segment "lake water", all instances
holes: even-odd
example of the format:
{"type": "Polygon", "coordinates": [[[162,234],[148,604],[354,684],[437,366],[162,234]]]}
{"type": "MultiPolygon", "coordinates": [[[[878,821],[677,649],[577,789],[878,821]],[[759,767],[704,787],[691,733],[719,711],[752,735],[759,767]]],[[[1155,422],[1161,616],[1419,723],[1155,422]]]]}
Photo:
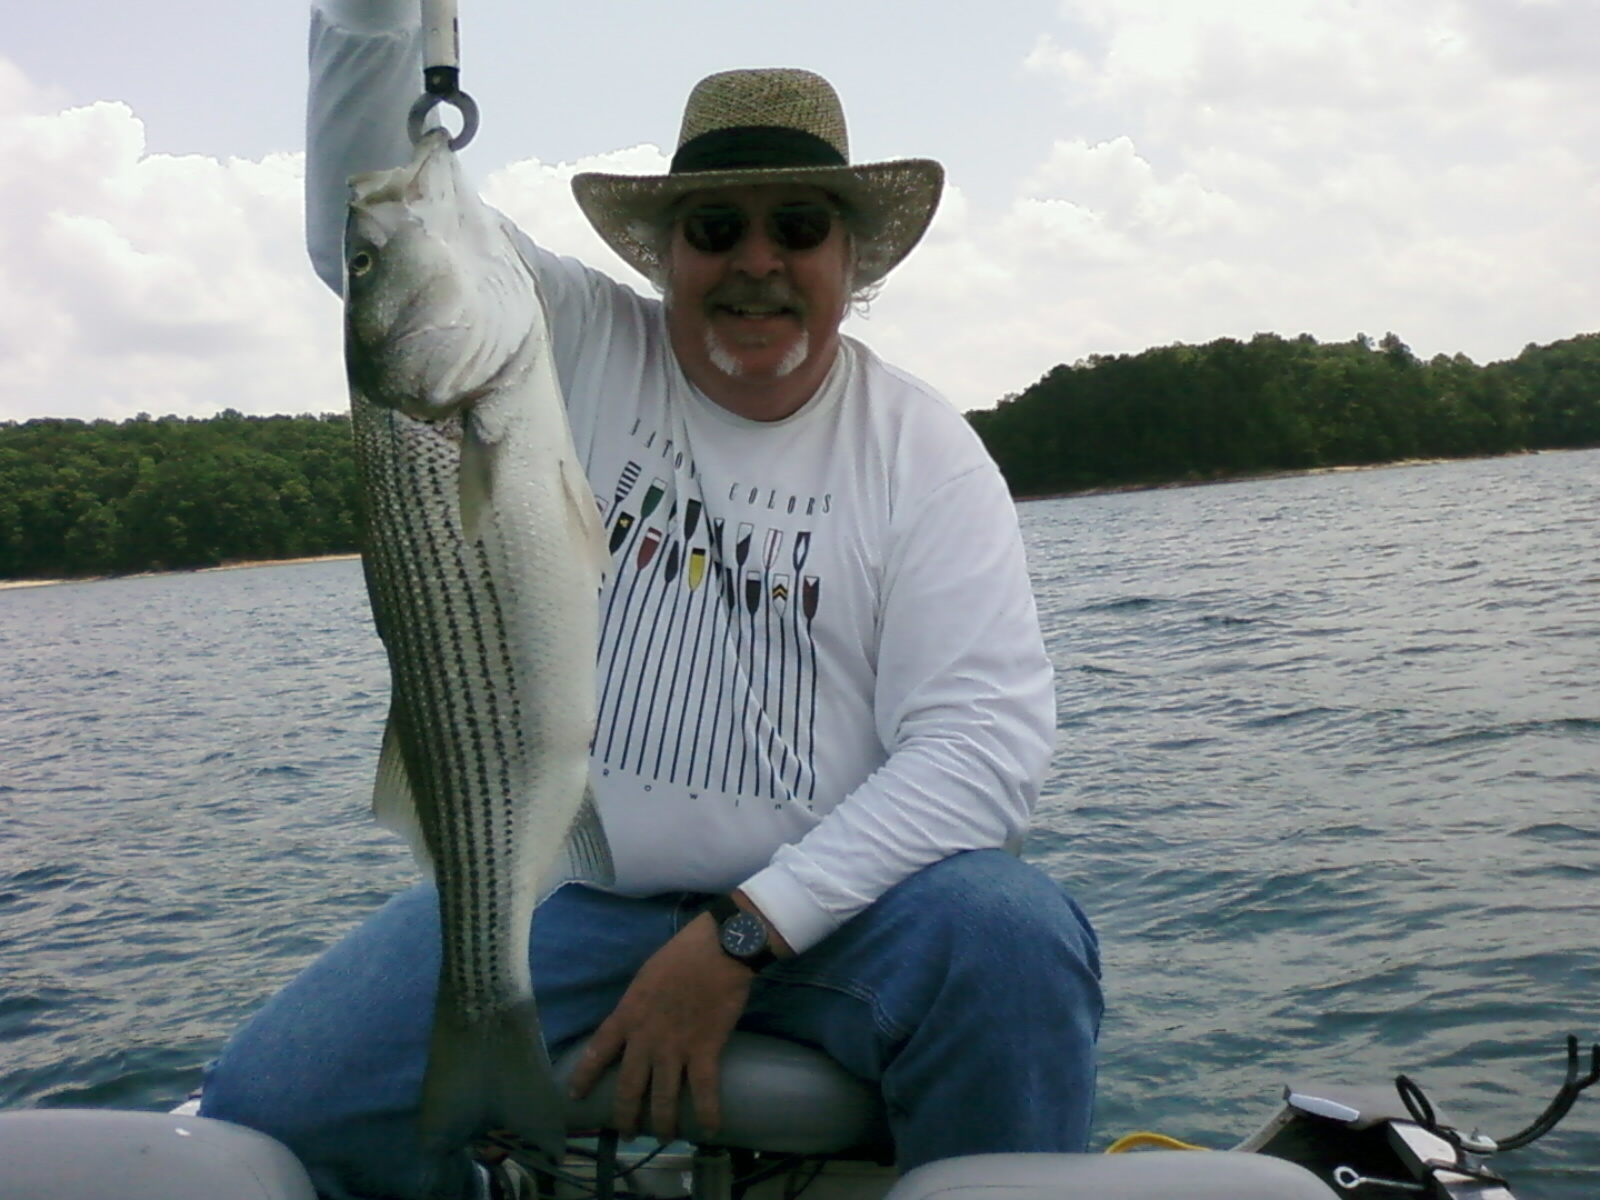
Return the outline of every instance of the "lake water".
{"type": "MultiPolygon", "coordinates": [[[[1532,1120],[1561,1082],[1564,1034],[1600,1039],[1600,452],[1588,451],[1036,502],[1022,508],[1043,619],[1059,675],[1061,746],[1027,853],[1076,892],[1102,931],[1108,992],[1096,1145],[1143,1127],[1223,1147],[1271,1112],[1284,1081],[1319,1078],[1378,1084],[1406,1070],[1457,1120],[1502,1137],[1532,1120]]],[[[232,1027],[318,951],[414,876],[408,856],[365,812],[388,686],[357,563],[344,561],[0,591],[0,1106],[83,1105],[165,1108],[184,1097],[232,1027]]],[[[1501,1160],[1521,1200],[1591,1200],[1600,1193],[1600,1086],[1541,1144],[1501,1160]]]]}

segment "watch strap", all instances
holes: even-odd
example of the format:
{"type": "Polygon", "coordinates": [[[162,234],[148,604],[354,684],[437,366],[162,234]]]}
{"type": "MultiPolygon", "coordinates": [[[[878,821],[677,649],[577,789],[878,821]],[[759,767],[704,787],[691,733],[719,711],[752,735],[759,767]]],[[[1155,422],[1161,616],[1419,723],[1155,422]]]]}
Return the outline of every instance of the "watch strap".
{"type": "Polygon", "coordinates": [[[742,911],[734,900],[728,894],[719,894],[712,897],[705,906],[704,910],[710,913],[719,928],[726,920],[742,911]]]}
{"type": "Polygon", "coordinates": [[[742,914],[748,915],[759,921],[759,917],[745,912],[728,894],[718,894],[707,903],[704,910],[710,914],[717,927],[719,948],[729,957],[758,972],[778,960],[769,943],[753,954],[744,956],[731,953],[721,938],[721,927],[729,920],[742,914]]]}

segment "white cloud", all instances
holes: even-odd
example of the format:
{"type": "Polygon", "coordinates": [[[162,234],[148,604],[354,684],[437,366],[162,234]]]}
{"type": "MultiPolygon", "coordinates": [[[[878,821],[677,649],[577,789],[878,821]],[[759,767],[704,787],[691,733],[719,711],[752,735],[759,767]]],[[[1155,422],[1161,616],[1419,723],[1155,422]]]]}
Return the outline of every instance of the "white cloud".
{"type": "Polygon", "coordinates": [[[256,412],[319,411],[343,404],[337,353],[337,309],[311,276],[299,248],[300,158],[276,155],[260,162],[145,155],[143,125],[124,105],[105,102],[43,115],[28,113],[28,96],[0,85],[0,189],[0,363],[0,419],[56,415],[121,418],[137,412],[210,413],[229,406],[256,412]]]}
{"type": "MultiPolygon", "coordinates": [[[[227,406],[254,413],[336,411],[346,406],[338,302],[312,274],[302,244],[302,155],[275,155],[259,161],[147,154],[143,124],[124,104],[105,102],[65,110],[0,59],[0,363],[0,420],[52,416],[123,419],[135,413],[209,415],[227,406]]],[[[576,164],[515,163],[486,177],[482,187],[487,200],[539,233],[543,242],[647,288],[596,237],[570,198],[570,177],[580,169],[640,171],[665,169],[655,147],[637,147],[576,164]]]]}
{"type": "MultiPolygon", "coordinates": [[[[957,170],[926,242],[893,276],[868,317],[849,326],[890,360],[936,384],[962,406],[989,404],[1065,360],[1266,330],[1336,339],[1394,329],[1422,354],[1463,351],[1482,361],[1600,326],[1600,85],[1580,51],[1600,38],[1600,7],[1587,0],[1419,0],[1406,6],[1333,0],[1069,0],[1020,67],[1057,87],[1059,115],[1024,171],[975,202],[957,170]]],[[[337,304],[312,277],[301,250],[299,157],[220,161],[145,154],[142,125],[125,106],[106,103],[66,111],[0,60],[0,418],[53,414],[125,416],[134,412],[315,411],[344,405],[337,304]]],[[[482,179],[485,196],[547,244],[646,288],[600,244],[569,196],[577,169],[652,172],[665,168],[662,151],[646,144],[573,163],[516,162],[482,179]]]]}
{"type": "Polygon", "coordinates": [[[542,245],[560,254],[573,256],[631,285],[644,294],[654,294],[651,285],[629,267],[596,235],[570,193],[572,177],[582,171],[624,174],[659,174],[667,171],[670,158],[653,145],[643,145],[585,159],[581,163],[545,164],[534,158],[512,163],[486,177],[480,191],[485,200],[525,229],[533,232],[542,245]]]}
{"type": "Polygon", "coordinates": [[[919,339],[901,334],[901,320],[932,318],[894,281],[880,303],[880,326],[905,347],[911,369],[945,384],[964,404],[983,403],[1081,355],[1270,330],[1335,338],[1395,329],[1422,353],[1465,351],[1481,361],[1600,326],[1600,238],[1593,219],[1600,183],[1600,80],[1573,67],[1572,41],[1600,38],[1600,8],[1563,0],[1424,0],[1402,7],[1338,0],[1067,0],[1062,29],[1040,38],[1023,66],[1060,86],[1062,132],[1017,185],[1009,209],[968,223],[964,235],[1017,284],[984,318],[1004,327],[919,339]],[[1074,126],[1118,131],[1098,142],[1074,135],[1074,126]],[[1011,383],[996,379],[998,362],[1011,367],[1011,383]]]}
{"type": "Polygon", "coordinates": [[[66,103],[62,95],[38,85],[28,78],[23,71],[7,59],[0,57],[0,118],[44,114],[58,110],[66,103]]]}
{"type": "Polygon", "coordinates": [[[1056,141],[1044,163],[1019,185],[1022,196],[1086,207],[1096,219],[1105,219],[1119,229],[1136,230],[1155,238],[1184,237],[1239,226],[1244,219],[1239,203],[1224,193],[1208,189],[1193,172],[1184,172],[1163,183],[1150,163],[1138,153],[1129,137],[1123,136],[1093,146],[1082,140],[1056,141]]]}

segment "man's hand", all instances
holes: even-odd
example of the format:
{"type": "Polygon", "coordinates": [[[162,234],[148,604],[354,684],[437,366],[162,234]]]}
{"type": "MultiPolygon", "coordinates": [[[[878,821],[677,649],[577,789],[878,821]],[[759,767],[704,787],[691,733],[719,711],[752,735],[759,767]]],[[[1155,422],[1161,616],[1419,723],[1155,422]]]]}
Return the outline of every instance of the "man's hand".
{"type": "Polygon", "coordinates": [[[708,1135],[720,1127],[718,1072],[720,1054],[746,1003],[755,973],[720,950],[712,917],[702,912],[645,963],[612,1014],[597,1028],[570,1082],[574,1096],[583,1097],[610,1063],[621,1057],[613,1119],[618,1129],[629,1135],[637,1131],[642,1101],[649,1092],[649,1129],[664,1142],[676,1137],[677,1111],[683,1080],[687,1077],[698,1123],[708,1135]]]}

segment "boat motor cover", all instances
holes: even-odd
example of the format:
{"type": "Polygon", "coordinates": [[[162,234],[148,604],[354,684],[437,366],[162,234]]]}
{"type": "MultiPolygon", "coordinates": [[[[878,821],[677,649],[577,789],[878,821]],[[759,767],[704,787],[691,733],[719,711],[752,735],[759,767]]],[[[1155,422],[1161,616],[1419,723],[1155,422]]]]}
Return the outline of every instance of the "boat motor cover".
{"type": "Polygon", "coordinates": [[[891,1190],[885,1200],[1338,1200],[1337,1193],[1300,1165],[1268,1156],[1227,1151],[1146,1151],[1111,1155],[1023,1153],[975,1155],[936,1161],[910,1171],[891,1190]]]}
{"type": "Polygon", "coordinates": [[[214,1200],[316,1200],[316,1194],[301,1164],[285,1146],[260,1132],[209,1118],[159,1113],[93,1109],[32,1109],[0,1112],[0,1195],[7,1200],[214,1200]]]}

